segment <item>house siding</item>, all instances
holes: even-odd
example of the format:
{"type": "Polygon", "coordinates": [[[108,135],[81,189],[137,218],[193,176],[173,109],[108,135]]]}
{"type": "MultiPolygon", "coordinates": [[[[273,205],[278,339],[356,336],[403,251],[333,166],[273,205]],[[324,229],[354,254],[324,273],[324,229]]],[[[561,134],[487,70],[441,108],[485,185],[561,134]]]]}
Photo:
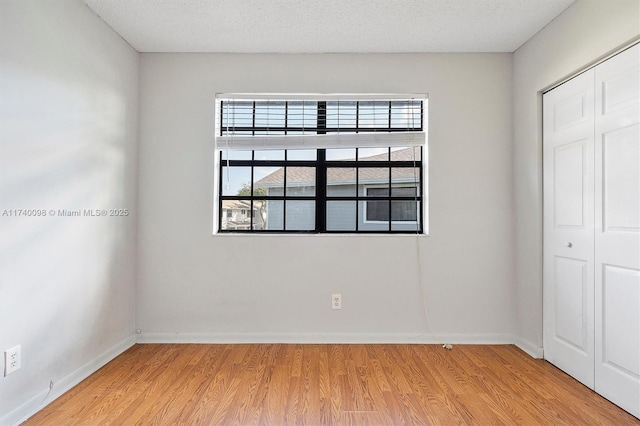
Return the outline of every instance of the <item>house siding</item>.
{"type": "MultiPolygon", "coordinates": [[[[356,212],[357,214],[357,229],[363,231],[378,231],[383,232],[389,230],[388,222],[366,221],[366,201],[327,201],[326,214],[326,226],[328,231],[356,231],[356,212]],[[355,203],[359,204],[357,209],[355,203]]],[[[310,230],[315,228],[315,222],[314,201],[306,201],[292,199],[287,201],[273,200],[267,202],[267,230],[283,230],[283,221],[286,202],[286,224],[287,230],[310,230]]],[[[327,190],[328,195],[336,197],[345,196],[354,196],[356,192],[356,185],[330,185],[327,190]]],[[[393,222],[390,230],[397,231],[417,231],[418,225],[413,222],[409,223],[393,222]]],[[[310,196],[315,195],[315,187],[295,187],[295,194],[310,196]]],[[[268,196],[283,196],[282,188],[268,188],[268,196]]],[[[366,185],[359,185],[358,194],[364,197],[366,185]]],[[[289,187],[288,194],[292,194],[289,187]]]]}

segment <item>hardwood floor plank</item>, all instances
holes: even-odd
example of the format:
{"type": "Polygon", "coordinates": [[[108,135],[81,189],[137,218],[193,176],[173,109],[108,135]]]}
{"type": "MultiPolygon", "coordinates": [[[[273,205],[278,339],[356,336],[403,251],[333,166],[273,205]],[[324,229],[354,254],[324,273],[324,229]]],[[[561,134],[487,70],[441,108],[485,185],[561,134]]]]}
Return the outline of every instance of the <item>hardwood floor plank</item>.
{"type": "Polygon", "coordinates": [[[134,346],[26,421],[24,425],[178,425],[402,425],[619,425],[640,426],[640,421],[546,362],[532,359],[514,346],[460,345],[448,351],[437,345],[320,345],[250,344],[234,345],[149,345],[134,346]]]}

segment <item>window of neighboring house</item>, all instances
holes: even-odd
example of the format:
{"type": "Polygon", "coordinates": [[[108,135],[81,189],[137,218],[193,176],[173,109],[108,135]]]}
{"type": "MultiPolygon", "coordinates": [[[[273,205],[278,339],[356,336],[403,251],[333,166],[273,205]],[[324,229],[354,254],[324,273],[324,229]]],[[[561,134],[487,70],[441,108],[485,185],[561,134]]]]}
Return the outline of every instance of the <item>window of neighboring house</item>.
{"type": "MultiPolygon", "coordinates": [[[[416,204],[411,201],[394,201],[388,202],[384,201],[366,201],[366,215],[365,220],[369,222],[388,222],[390,216],[392,222],[416,222],[418,217],[418,212],[416,204]]],[[[393,187],[392,192],[399,196],[406,197],[415,198],[417,191],[416,186],[410,187],[393,187]]],[[[365,188],[367,199],[379,197],[385,197],[389,195],[389,188],[365,188]]]]}
{"type": "Polygon", "coordinates": [[[249,207],[248,226],[237,227],[216,219],[216,232],[393,233],[425,233],[425,217],[424,178],[426,174],[426,97],[396,96],[319,96],[312,100],[298,96],[271,96],[267,99],[259,95],[227,95],[217,97],[216,163],[216,189],[217,211],[222,211],[223,202],[241,203],[249,207]]]}

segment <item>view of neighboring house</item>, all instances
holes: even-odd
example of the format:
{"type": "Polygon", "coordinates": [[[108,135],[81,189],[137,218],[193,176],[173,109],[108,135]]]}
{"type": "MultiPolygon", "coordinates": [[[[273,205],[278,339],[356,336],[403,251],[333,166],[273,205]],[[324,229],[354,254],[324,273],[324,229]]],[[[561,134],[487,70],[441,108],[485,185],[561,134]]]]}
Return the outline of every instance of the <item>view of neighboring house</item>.
{"type": "Polygon", "coordinates": [[[263,207],[264,202],[255,200],[252,207],[250,201],[240,200],[223,200],[222,205],[221,219],[223,229],[234,230],[247,230],[251,229],[251,220],[253,217],[254,229],[259,230],[265,229],[265,219],[263,207]]]}
{"type": "MultiPolygon", "coordinates": [[[[359,158],[359,167],[331,167],[327,169],[326,207],[327,231],[342,231],[359,230],[382,231],[389,229],[389,214],[391,213],[391,229],[399,231],[412,231],[418,229],[420,202],[412,200],[376,200],[376,197],[389,197],[389,182],[391,182],[391,197],[413,197],[420,196],[420,169],[416,167],[367,167],[367,163],[388,160],[388,153],[359,158]],[[332,200],[331,197],[353,197],[353,200],[332,200]],[[355,196],[368,198],[365,200],[355,200],[355,196]]],[[[266,189],[268,196],[286,196],[288,200],[267,200],[265,210],[266,229],[282,230],[286,218],[286,230],[306,230],[313,229],[315,225],[315,200],[296,200],[296,197],[314,196],[316,189],[316,171],[314,167],[287,167],[280,168],[256,182],[253,187],[266,189]],[[286,173],[286,193],[284,186],[286,173]]],[[[415,161],[413,147],[392,151],[392,161],[415,161]]]]}

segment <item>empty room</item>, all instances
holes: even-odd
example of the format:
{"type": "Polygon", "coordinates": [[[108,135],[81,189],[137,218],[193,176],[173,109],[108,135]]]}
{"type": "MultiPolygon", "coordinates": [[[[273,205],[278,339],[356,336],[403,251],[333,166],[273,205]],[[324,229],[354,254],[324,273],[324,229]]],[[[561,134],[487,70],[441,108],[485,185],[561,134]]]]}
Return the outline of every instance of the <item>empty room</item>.
{"type": "Polygon", "coordinates": [[[640,425],[640,0],[0,0],[0,425],[258,424],[477,425],[640,425]]]}

